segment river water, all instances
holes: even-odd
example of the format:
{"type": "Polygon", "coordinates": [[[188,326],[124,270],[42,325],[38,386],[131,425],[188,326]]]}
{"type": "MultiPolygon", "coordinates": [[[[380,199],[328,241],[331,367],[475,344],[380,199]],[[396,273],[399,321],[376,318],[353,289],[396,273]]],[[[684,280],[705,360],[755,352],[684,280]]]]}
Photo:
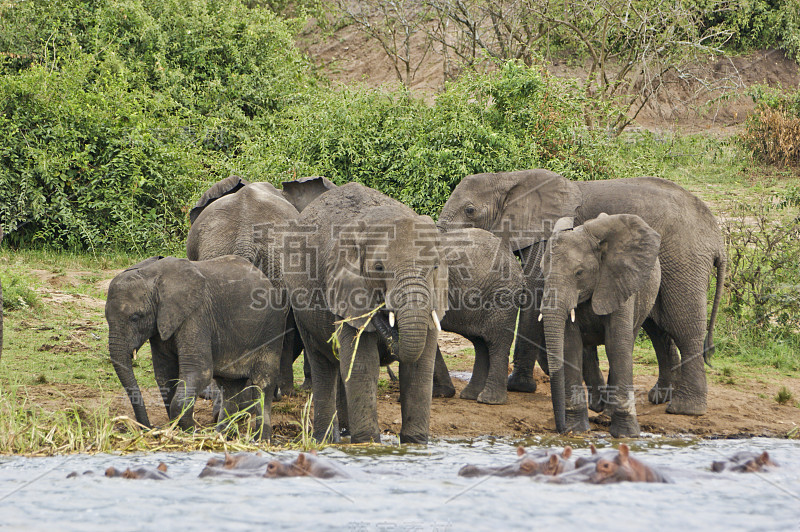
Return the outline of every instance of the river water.
{"type": "MultiPolygon", "coordinates": [[[[310,478],[270,479],[197,479],[211,453],[184,453],[128,455],[76,455],[42,458],[0,457],[0,528],[19,530],[310,530],[452,531],[469,530],[529,530],[555,527],[559,530],[680,530],[688,527],[709,530],[800,530],[800,441],[759,438],[746,440],[669,440],[652,437],[629,442],[635,455],[652,466],[667,468],[675,484],[559,485],[540,483],[528,478],[459,478],[456,473],[463,464],[495,465],[514,462],[516,445],[556,447],[570,442],[576,456],[589,455],[588,442],[542,439],[515,441],[486,438],[464,441],[436,441],[426,447],[329,447],[320,453],[364,474],[355,479],[324,481],[310,478]],[[766,450],[782,467],[765,474],[710,474],[710,463],[741,450],[766,450]],[[105,467],[154,467],[163,460],[173,480],[160,481],[102,477],[105,467]],[[66,479],[69,472],[95,470],[101,476],[66,479]]],[[[278,459],[293,458],[296,452],[279,452],[278,459]]],[[[593,442],[599,447],[610,445],[602,440],[593,442]]]]}

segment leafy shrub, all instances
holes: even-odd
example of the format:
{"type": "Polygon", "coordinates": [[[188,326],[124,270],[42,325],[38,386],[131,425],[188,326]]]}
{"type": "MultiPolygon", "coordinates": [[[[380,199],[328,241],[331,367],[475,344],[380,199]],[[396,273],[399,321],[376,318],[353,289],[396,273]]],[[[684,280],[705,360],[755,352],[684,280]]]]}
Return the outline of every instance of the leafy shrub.
{"type": "Polygon", "coordinates": [[[800,165],[800,89],[793,92],[786,93],[779,89],[763,87],[756,87],[750,92],[757,104],[757,108],[754,113],[749,116],[746,123],[746,130],[743,136],[744,142],[754,155],[766,163],[783,166],[793,166],[800,165]]]}
{"type": "Polygon", "coordinates": [[[0,4],[0,217],[10,243],[60,248],[101,249],[112,246],[142,253],[181,248],[187,226],[184,211],[205,184],[231,172],[230,162],[242,142],[254,133],[253,118],[280,110],[313,84],[300,53],[294,48],[291,29],[266,7],[247,8],[242,2],[216,2],[209,0],[123,0],[68,0],[63,3],[27,2],[0,4]]]}
{"type": "Polygon", "coordinates": [[[0,273],[0,283],[2,283],[3,294],[3,308],[5,311],[22,309],[36,307],[40,301],[37,292],[33,289],[34,283],[29,277],[7,270],[0,273]]]}
{"type": "Polygon", "coordinates": [[[800,203],[800,194],[795,188],[783,195],[772,198],[765,198],[760,201],[740,204],[733,215],[722,226],[727,245],[728,261],[726,284],[729,301],[726,310],[735,320],[739,327],[746,324],[746,329],[771,337],[777,337],[795,340],[800,329],[800,238],[800,217],[795,212],[800,203]]]}
{"type": "Polygon", "coordinates": [[[421,213],[436,216],[458,182],[467,174],[544,166],[576,180],[607,177],[603,162],[602,143],[582,126],[582,102],[573,87],[566,82],[550,77],[539,68],[508,61],[497,73],[465,77],[449,85],[431,107],[415,99],[402,89],[390,93],[361,89],[345,89],[335,92],[321,92],[303,103],[276,114],[272,128],[246,148],[240,159],[242,171],[247,177],[272,176],[273,181],[303,175],[325,175],[337,182],[357,181],[397,198],[421,213]]]}

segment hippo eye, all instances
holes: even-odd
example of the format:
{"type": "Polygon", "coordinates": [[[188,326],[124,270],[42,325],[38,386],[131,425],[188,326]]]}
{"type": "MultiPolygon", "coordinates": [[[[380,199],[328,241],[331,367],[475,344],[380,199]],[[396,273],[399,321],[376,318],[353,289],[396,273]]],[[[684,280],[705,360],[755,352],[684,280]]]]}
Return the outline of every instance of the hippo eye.
{"type": "Polygon", "coordinates": [[[465,207],[464,211],[467,216],[471,216],[470,217],[475,215],[476,210],[474,206],[469,205],[465,207]]]}

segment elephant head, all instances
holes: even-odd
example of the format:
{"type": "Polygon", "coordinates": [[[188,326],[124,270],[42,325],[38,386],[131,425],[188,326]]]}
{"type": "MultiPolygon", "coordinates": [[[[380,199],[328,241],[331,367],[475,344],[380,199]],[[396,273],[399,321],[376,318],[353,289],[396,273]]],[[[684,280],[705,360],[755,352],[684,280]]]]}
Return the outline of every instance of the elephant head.
{"type": "Polygon", "coordinates": [[[439,226],[445,230],[463,227],[476,227],[484,229],[508,240],[511,249],[515,251],[526,248],[539,241],[549,238],[554,223],[559,218],[574,215],[582,200],[582,195],[577,185],[556,173],[541,169],[509,172],[477,174],[465,177],[456,187],[443,208],[438,221],[439,226]]]}
{"type": "Polygon", "coordinates": [[[581,303],[591,300],[592,311],[598,315],[608,315],[620,308],[631,296],[640,291],[651,276],[657,260],[661,240],[659,234],[636,215],[610,215],[603,214],[572,230],[572,218],[560,219],[555,225],[553,234],[546,247],[541,264],[545,277],[545,292],[542,310],[553,403],[557,430],[564,431],[564,336],[567,319],[575,320],[575,308],[581,303]]]}
{"type": "Polygon", "coordinates": [[[116,372],[131,401],[138,422],[149,427],[146,410],[141,400],[141,394],[132,369],[132,355],[149,339],[157,335],[163,340],[170,338],[187,318],[202,304],[206,278],[188,261],[184,259],[152,257],[127,269],[115,277],[110,284],[104,313],[109,326],[109,353],[116,372]]]}
{"type": "Polygon", "coordinates": [[[369,321],[368,313],[381,304],[386,304],[372,320],[383,320],[377,329],[383,333],[396,325],[399,338],[397,354],[401,362],[415,362],[423,352],[429,328],[441,328],[438,322],[448,309],[447,265],[441,254],[439,234],[433,221],[428,216],[398,215],[394,207],[377,207],[367,211],[365,215],[342,230],[334,244],[326,269],[327,303],[333,313],[354,327],[375,331],[375,321],[369,321]]]}

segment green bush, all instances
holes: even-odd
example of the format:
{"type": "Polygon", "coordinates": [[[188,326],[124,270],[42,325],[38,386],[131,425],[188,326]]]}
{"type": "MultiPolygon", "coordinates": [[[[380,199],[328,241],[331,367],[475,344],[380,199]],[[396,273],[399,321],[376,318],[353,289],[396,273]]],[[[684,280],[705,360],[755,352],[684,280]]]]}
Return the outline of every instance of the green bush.
{"type": "Polygon", "coordinates": [[[602,143],[582,126],[582,104],[573,85],[549,76],[539,68],[508,61],[497,73],[467,77],[449,85],[430,107],[401,90],[389,93],[360,89],[345,89],[335,92],[321,92],[303,103],[276,114],[272,127],[245,149],[240,160],[242,172],[250,178],[270,176],[273,181],[305,175],[325,175],[338,183],[356,181],[375,188],[402,201],[421,213],[436,216],[458,182],[467,174],[545,166],[577,180],[606,177],[603,161],[602,143]]]}
{"type": "Polygon", "coordinates": [[[757,103],[756,110],[747,117],[746,129],[742,137],[745,144],[755,157],[768,164],[784,166],[800,166],[800,89],[788,92],[783,91],[780,87],[776,88],[757,86],[751,89],[750,94],[757,103]]]}
{"type": "Polygon", "coordinates": [[[4,311],[16,310],[35,307],[39,304],[39,297],[37,293],[33,288],[35,285],[34,281],[30,278],[12,271],[7,270],[0,273],[0,283],[2,283],[3,295],[3,307],[4,311]]]}

